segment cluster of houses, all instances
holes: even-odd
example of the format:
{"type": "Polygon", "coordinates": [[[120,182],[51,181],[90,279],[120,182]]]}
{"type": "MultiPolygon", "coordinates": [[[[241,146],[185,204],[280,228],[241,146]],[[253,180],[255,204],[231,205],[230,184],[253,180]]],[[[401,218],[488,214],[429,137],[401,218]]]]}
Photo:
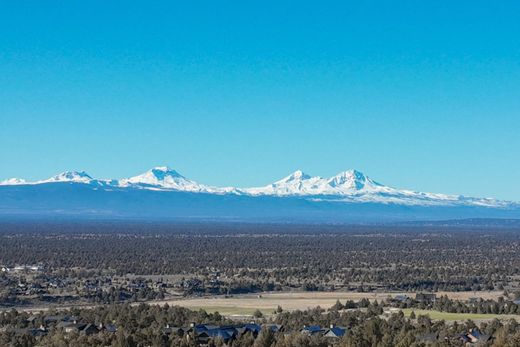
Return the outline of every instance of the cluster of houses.
{"type": "MultiPolygon", "coordinates": [[[[194,342],[200,346],[207,346],[211,340],[219,339],[227,344],[248,334],[256,339],[263,329],[268,329],[274,333],[291,334],[282,325],[272,324],[261,325],[251,321],[251,323],[220,326],[205,324],[192,324],[187,327],[177,327],[166,325],[160,333],[167,336],[175,336],[194,342]]],[[[48,334],[50,329],[60,329],[66,334],[78,334],[87,336],[102,333],[112,334],[117,332],[117,327],[112,324],[95,324],[82,321],[73,316],[50,315],[43,318],[40,326],[36,327],[36,316],[32,316],[27,319],[27,323],[33,327],[13,330],[18,334],[29,334],[35,337],[42,337],[48,334]]],[[[330,339],[330,345],[334,345],[336,341],[347,334],[348,328],[331,325],[327,327],[312,325],[303,327],[299,332],[308,336],[318,336],[330,339]]],[[[469,347],[485,346],[492,340],[492,336],[480,332],[476,327],[465,333],[445,339],[455,340],[469,347]]],[[[440,338],[436,332],[418,336],[418,341],[428,344],[438,342],[440,338]]]]}
{"type": "MultiPolygon", "coordinates": [[[[435,293],[417,293],[414,300],[418,302],[428,305],[434,304],[437,299],[437,297],[435,293]]],[[[390,300],[391,302],[402,303],[408,302],[412,300],[412,298],[405,294],[399,294],[390,300]]]]}
{"type": "MultiPolygon", "coordinates": [[[[220,338],[224,343],[228,343],[233,340],[241,337],[245,334],[251,334],[255,339],[263,329],[268,329],[274,333],[288,333],[282,325],[272,324],[260,325],[251,321],[251,323],[234,325],[218,326],[203,324],[193,324],[188,327],[174,327],[167,325],[161,332],[166,335],[173,335],[190,340],[195,340],[200,345],[206,345],[212,339],[220,338]]],[[[338,339],[345,335],[347,328],[332,326],[325,328],[318,326],[304,326],[299,332],[309,336],[317,335],[332,339],[338,339]]]]}
{"type": "MultiPolygon", "coordinates": [[[[34,327],[15,329],[14,332],[18,334],[28,334],[37,337],[41,337],[47,335],[51,327],[63,330],[64,334],[72,334],[74,333],[86,335],[91,335],[103,332],[112,333],[118,332],[116,326],[112,324],[93,324],[80,321],[77,317],[71,316],[64,316],[52,315],[50,316],[46,316],[43,320],[43,324],[36,328],[34,327]]],[[[34,325],[37,316],[32,316],[27,319],[27,323],[34,325]]]]}
{"type": "MultiPolygon", "coordinates": [[[[459,345],[462,343],[463,346],[469,347],[473,347],[488,346],[493,339],[494,338],[490,335],[485,334],[476,328],[471,328],[467,333],[463,333],[455,336],[445,337],[444,341],[450,342],[450,345],[459,345]]],[[[427,345],[434,344],[440,341],[438,333],[431,332],[417,337],[418,341],[427,345]]]]}

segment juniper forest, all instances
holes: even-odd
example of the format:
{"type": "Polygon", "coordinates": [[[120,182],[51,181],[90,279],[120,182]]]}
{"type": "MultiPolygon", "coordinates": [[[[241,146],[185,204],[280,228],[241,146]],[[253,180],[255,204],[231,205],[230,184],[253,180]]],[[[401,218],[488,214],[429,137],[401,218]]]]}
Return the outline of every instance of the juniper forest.
{"type": "Polygon", "coordinates": [[[515,346],[520,340],[520,327],[517,322],[520,312],[520,236],[518,224],[514,221],[473,225],[471,220],[461,223],[433,223],[369,226],[224,223],[177,223],[30,221],[4,221],[0,226],[0,284],[0,341],[7,346],[329,346],[459,346],[478,342],[484,346],[515,346]],[[237,308],[220,307],[214,302],[234,303],[237,308]],[[252,300],[258,307],[239,307],[252,300]],[[191,305],[206,299],[207,305],[191,305]]]}

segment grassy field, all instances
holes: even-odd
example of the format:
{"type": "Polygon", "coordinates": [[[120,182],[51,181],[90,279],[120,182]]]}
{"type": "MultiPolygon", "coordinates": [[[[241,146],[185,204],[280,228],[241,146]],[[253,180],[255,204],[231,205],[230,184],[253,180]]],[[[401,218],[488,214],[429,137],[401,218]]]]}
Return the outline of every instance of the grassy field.
{"type": "Polygon", "coordinates": [[[513,318],[520,321],[520,316],[516,315],[508,315],[486,314],[458,313],[452,313],[430,310],[424,310],[402,309],[405,316],[409,317],[412,311],[414,311],[416,316],[421,315],[428,315],[432,319],[436,320],[455,321],[461,321],[472,320],[477,321],[484,320],[488,320],[496,318],[499,319],[509,319],[513,318]]]}
{"type": "MultiPolygon", "coordinates": [[[[415,293],[369,293],[347,292],[274,292],[272,293],[264,293],[260,296],[251,294],[245,295],[238,295],[231,297],[220,296],[192,298],[165,301],[170,305],[176,305],[186,307],[192,309],[204,309],[208,311],[218,311],[223,314],[250,314],[258,309],[265,313],[272,313],[279,306],[288,311],[299,310],[304,310],[310,308],[314,308],[318,306],[327,309],[334,305],[338,299],[343,303],[348,300],[358,301],[364,298],[380,301],[398,294],[406,294],[413,297],[415,293]]],[[[451,299],[466,300],[470,297],[481,297],[485,299],[496,299],[503,293],[499,292],[441,292],[436,295],[448,295],[451,299]]]]}

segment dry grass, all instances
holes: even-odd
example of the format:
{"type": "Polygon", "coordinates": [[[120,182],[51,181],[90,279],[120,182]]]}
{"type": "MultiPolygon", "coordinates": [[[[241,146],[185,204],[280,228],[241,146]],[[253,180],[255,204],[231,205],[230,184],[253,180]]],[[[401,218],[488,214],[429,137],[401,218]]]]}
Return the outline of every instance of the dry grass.
{"type": "MultiPolygon", "coordinates": [[[[369,293],[347,292],[283,292],[281,293],[263,293],[260,298],[256,295],[238,295],[231,297],[218,296],[203,298],[194,298],[166,301],[170,305],[175,305],[195,309],[203,308],[209,311],[213,308],[218,307],[221,311],[232,311],[249,312],[256,309],[266,312],[275,310],[279,305],[285,310],[303,310],[319,306],[326,309],[332,307],[338,299],[343,303],[348,300],[358,301],[364,298],[381,301],[382,300],[400,294],[405,294],[411,297],[415,297],[415,293],[369,293]]],[[[462,300],[466,300],[472,297],[479,297],[485,299],[492,299],[496,300],[503,293],[498,291],[493,291],[489,292],[440,292],[436,295],[446,295],[452,299],[462,300]]]]}

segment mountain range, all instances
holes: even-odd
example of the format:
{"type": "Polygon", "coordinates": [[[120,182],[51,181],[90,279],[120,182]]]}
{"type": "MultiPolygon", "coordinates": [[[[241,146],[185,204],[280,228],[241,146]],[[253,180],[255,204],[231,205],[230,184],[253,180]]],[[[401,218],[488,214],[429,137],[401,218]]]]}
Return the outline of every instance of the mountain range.
{"type": "Polygon", "coordinates": [[[44,180],[30,182],[16,177],[0,182],[0,216],[15,216],[19,217],[40,216],[80,218],[197,219],[209,219],[303,222],[373,222],[417,220],[436,220],[446,218],[520,218],[520,207],[519,203],[487,198],[478,198],[455,195],[428,193],[393,188],[377,182],[357,170],[347,170],[329,178],[309,175],[299,170],[269,185],[251,188],[219,187],[202,184],[185,177],[175,170],[167,167],[156,167],[137,176],[121,179],[97,179],[82,171],[68,171],[44,180]]]}

